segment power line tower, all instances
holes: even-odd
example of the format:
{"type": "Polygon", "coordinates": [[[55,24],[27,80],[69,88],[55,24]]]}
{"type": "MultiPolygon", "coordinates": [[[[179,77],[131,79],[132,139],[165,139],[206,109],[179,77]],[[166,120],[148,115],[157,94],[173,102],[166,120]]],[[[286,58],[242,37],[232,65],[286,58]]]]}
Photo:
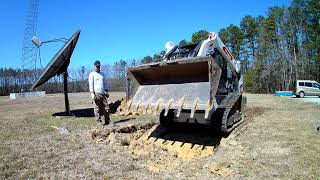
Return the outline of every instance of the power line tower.
{"type": "Polygon", "coordinates": [[[33,45],[31,40],[33,36],[35,36],[37,32],[38,9],[39,7],[39,0],[29,0],[29,5],[28,10],[26,15],[25,24],[24,35],[23,40],[22,51],[21,62],[22,70],[25,77],[26,75],[27,70],[28,72],[32,71],[36,69],[36,65],[37,59],[38,49],[33,45]]]}

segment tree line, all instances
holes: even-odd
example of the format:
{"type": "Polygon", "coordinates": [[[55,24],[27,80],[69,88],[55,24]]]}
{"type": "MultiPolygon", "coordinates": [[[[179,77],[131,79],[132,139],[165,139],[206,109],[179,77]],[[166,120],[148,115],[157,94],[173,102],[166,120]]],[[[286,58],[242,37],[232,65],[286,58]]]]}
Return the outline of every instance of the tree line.
{"type": "MultiPolygon", "coordinates": [[[[320,81],[320,0],[293,0],[288,7],[270,7],[267,12],[266,16],[262,16],[253,17],[249,15],[243,17],[239,23],[239,26],[232,24],[225,28],[219,30],[218,35],[228,48],[236,59],[241,61],[243,73],[245,74],[245,91],[256,93],[272,93],[277,90],[294,90],[296,79],[307,79],[320,81]]],[[[207,39],[209,31],[201,30],[192,34],[192,41],[183,40],[179,42],[179,45],[185,45],[207,39]]]]}
{"type": "Polygon", "coordinates": [[[294,90],[296,79],[307,79],[320,81],[320,0],[293,0],[288,7],[270,7],[267,12],[267,16],[260,16],[256,17],[248,16],[243,17],[240,22],[240,27],[232,24],[227,27],[220,30],[219,34],[221,38],[232,52],[235,57],[241,61],[244,66],[245,78],[245,90],[250,92],[261,93],[272,93],[277,90],[294,90]]]}
{"type": "MultiPolygon", "coordinates": [[[[253,17],[249,15],[243,17],[239,23],[239,26],[231,24],[227,27],[220,29],[218,33],[220,37],[236,59],[240,59],[245,79],[245,91],[256,93],[272,93],[277,90],[293,90],[297,79],[307,79],[320,81],[320,0],[293,0],[288,7],[270,7],[265,16],[261,16],[253,17]]],[[[165,51],[161,51],[151,56],[146,56],[140,59],[120,60],[112,64],[104,64],[101,69],[107,76],[110,91],[126,91],[126,74],[129,67],[141,64],[161,61],[165,51]]],[[[26,92],[40,75],[42,71],[41,69],[29,70],[22,71],[22,69],[0,68],[0,95],[7,95],[11,92],[20,92],[23,88],[26,92]]],[[[81,66],[77,68],[69,68],[69,92],[79,92],[88,91],[88,85],[87,80],[88,74],[92,71],[92,67],[81,66]]],[[[53,93],[62,92],[63,88],[63,82],[62,77],[54,77],[36,90],[44,90],[48,93],[53,93]]],[[[192,34],[191,40],[182,40],[178,43],[181,46],[207,39],[208,35],[208,30],[200,30],[192,34]]]]}
{"type": "MultiPolygon", "coordinates": [[[[0,68],[0,95],[7,95],[14,92],[25,92],[30,91],[30,89],[40,76],[43,70],[42,69],[28,70],[17,69],[9,68],[0,68]]],[[[102,65],[101,71],[107,74],[107,79],[110,91],[125,91],[125,77],[126,71],[128,67],[125,61],[122,60],[113,64],[113,66],[109,65],[102,65]]],[[[68,68],[68,92],[87,92],[89,88],[88,85],[88,77],[89,73],[93,70],[93,67],[88,67],[83,66],[76,68],[68,68]]],[[[46,93],[63,93],[63,76],[56,76],[34,90],[39,91],[46,91],[46,93]]]]}

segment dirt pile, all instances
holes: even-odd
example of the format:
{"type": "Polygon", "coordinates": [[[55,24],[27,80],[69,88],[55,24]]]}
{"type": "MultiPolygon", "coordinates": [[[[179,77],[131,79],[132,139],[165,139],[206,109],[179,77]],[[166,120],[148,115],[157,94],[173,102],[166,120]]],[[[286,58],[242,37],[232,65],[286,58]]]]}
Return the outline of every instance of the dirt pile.
{"type": "Polygon", "coordinates": [[[214,146],[208,146],[197,144],[176,140],[178,136],[169,132],[166,128],[159,125],[155,125],[141,136],[141,137],[134,142],[134,148],[132,148],[132,153],[138,155],[142,152],[148,151],[149,152],[154,152],[158,149],[162,149],[160,150],[167,152],[173,156],[179,158],[183,160],[190,160],[195,158],[206,157],[214,153],[214,146]]]}
{"type": "MultiPolygon", "coordinates": [[[[143,122],[138,119],[119,122],[115,124],[107,126],[103,128],[94,129],[89,131],[89,136],[96,141],[96,143],[105,145],[107,149],[110,148],[115,152],[121,152],[125,153],[135,161],[142,161],[147,169],[152,172],[174,172],[183,165],[186,165],[192,161],[209,157],[210,155],[214,154],[215,149],[220,143],[222,137],[212,136],[205,133],[201,133],[197,132],[191,133],[172,131],[151,120],[143,122]]],[[[217,174],[228,174],[228,169],[218,166],[214,168],[208,168],[208,171],[217,174]]],[[[228,175],[220,175],[224,177],[228,175]]]]}

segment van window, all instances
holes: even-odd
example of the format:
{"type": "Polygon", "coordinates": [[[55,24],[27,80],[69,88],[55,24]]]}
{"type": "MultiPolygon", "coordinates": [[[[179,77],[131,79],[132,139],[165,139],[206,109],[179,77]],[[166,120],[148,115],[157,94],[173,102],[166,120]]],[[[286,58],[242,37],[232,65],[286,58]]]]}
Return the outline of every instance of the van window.
{"type": "Polygon", "coordinates": [[[304,86],[304,82],[299,82],[299,86],[304,86]]]}
{"type": "Polygon", "coordinates": [[[305,86],[310,87],[312,87],[312,83],[310,82],[305,82],[305,86]]]}
{"type": "Polygon", "coordinates": [[[318,88],[320,88],[320,84],[318,83],[313,83],[313,87],[318,88]]]}

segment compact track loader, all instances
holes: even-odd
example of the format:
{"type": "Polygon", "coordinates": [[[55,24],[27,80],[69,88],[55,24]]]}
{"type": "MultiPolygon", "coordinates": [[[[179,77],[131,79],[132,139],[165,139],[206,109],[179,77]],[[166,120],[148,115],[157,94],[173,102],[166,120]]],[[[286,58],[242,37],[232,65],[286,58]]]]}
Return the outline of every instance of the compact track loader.
{"type": "Polygon", "coordinates": [[[160,123],[166,126],[171,127],[180,123],[193,123],[209,125],[224,133],[229,133],[242,122],[242,115],[241,111],[246,98],[242,96],[243,88],[243,80],[240,69],[240,62],[235,60],[224,44],[215,33],[209,33],[208,39],[198,43],[181,46],[174,45],[171,41],[166,44],[167,50],[161,62],[150,63],[136,66],[128,69],[127,84],[127,97],[126,106],[123,111],[123,115],[133,112],[160,114],[160,123]]]}

